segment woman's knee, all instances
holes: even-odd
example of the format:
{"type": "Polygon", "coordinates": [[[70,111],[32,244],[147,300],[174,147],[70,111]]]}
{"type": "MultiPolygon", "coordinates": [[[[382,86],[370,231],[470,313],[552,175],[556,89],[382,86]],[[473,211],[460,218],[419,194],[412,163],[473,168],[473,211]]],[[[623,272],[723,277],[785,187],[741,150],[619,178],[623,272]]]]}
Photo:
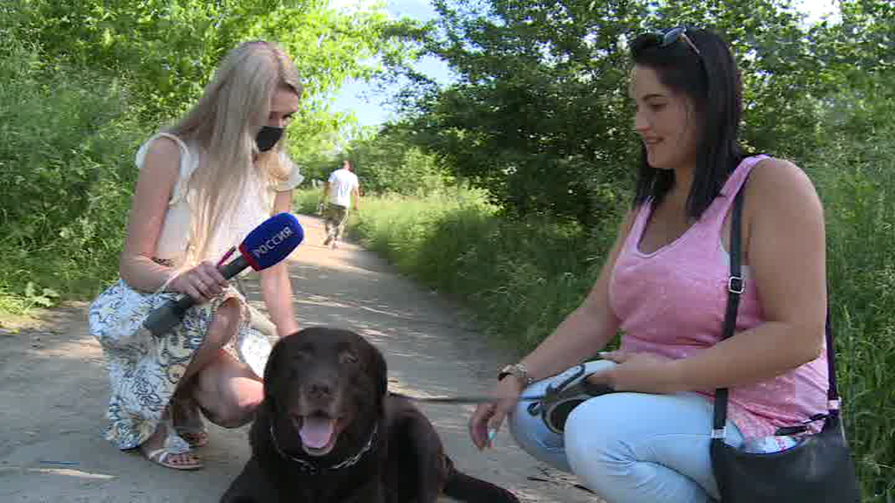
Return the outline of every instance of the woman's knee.
{"type": "Polygon", "coordinates": [[[694,394],[656,395],[636,393],[616,393],[602,396],[585,402],[571,413],[566,424],[565,437],[568,462],[575,474],[582,478],[585,484],[603,498],[612,501],[705,501],[707,491],[712,494],[713,481],[709,456],[709,437],[712,409],[706,398],[694,394]],[[658,494],[666,495],[662,497],[652,497],[658,494]]]}
{"type": "Polygon", "coordinates": [[[221,407],[221,410],[214,413],[214,417],[209,417],[210,420],[219,426],[230,429],[240,427],[251,422],[254,418],[257,408],[260,404],[260,400],[249,404],[237,404],[231,407],[221,407]]]}
{"type": "Polygon", "coordinates": [[[263,384],[255,378],[249,369],[228,354],[222,351],[216,360],[198,374],[197,385],[194,395],[209,420],[222,427],[231,428],[242,426],[252,419],[257,408],[263,400],[263,384]]]}
{"type": "MultiPolygon", "coordinates": [[[[628,436],[630,423],[619,415],[614,413],[614,409],[622,405],[622,394],[600,396],[587,401],[572,410],[565,424],[565,444],[568,461],[575,472],[579,473],[584,465],[605,465],[624,460],[624,441],[628,436]]],[[[587,471],[592,471],[592,467],[587,471]]]]}
{"type": "Polygon", "coordinates": [[[255,413],[263,398],[262,390],[250,391],[232,397],[220,396],[217,400],[211,403],[209,408],[203,407],[205,413],[209,420],[221,427],[228,428],[236,428],[244,425],[250,422],[254,417],[255,413]]]}

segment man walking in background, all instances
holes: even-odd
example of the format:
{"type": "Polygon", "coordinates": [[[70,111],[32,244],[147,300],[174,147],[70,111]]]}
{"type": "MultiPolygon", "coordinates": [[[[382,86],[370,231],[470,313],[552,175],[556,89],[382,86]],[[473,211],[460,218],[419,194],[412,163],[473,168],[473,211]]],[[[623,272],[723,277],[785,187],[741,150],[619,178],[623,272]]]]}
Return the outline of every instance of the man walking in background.
{"type": "Polygon", "coordinates": [[[351,163],[344,159],[342,168],[332,172],[324,189],[322,198],[326,203],[324,214],[325,225],[327,237],[323,244],[328,245],[333,249],[337,248],[337,243],[347,220],[348,212],[353,196],[354,204],[354,210],[358,211],[359,193],[359,181],[357,177],[351,170],[351,163]]]}

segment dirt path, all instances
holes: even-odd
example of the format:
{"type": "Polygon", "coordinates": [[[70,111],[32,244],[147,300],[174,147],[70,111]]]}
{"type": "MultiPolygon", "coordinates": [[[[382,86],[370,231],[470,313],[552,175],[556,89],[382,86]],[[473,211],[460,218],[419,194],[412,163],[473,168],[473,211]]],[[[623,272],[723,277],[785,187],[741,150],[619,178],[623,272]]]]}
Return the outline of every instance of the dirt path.
{"type": "MultiPolygon", "coordinates": [[[[123,453],[101,438],[108,390],[101,349],[86,329],[86,304],[78,303],[50,311],[40,326],[14,333],[0,329],[0,502],[215,502],[248,458],[247,427],[229,431],[211,426],[211,443],[200,451],[208,465],[202,472],[178,473],[149,463],[135,454],[123,453]]],[[[460,309],[402,277],[372,253],[347,243],[334,252],[322,247],[322,225],[317,219],[301,216],[307,239],[293,256],[290,267],[295,293],[296,310],[301,326],[325,324],[355,329],[376,344],[387,356],[392,389],[419,395],[485,392],[497,369],[511,358],[487,346],[460,309]]],[[[575,486],[571,478],[538,463],[515,446],[504,429],[496,440],[496,449],[483,453],[476,452],[464,430],[471,407],[451,405],[427,405],[423,407],[442,436],[449,454],[461,470],[507,486],[526,502],[597,502],[596,498],[575,486]]],[[[257,282],[247,282],[250,298],[257,299],[257,282]]]]}

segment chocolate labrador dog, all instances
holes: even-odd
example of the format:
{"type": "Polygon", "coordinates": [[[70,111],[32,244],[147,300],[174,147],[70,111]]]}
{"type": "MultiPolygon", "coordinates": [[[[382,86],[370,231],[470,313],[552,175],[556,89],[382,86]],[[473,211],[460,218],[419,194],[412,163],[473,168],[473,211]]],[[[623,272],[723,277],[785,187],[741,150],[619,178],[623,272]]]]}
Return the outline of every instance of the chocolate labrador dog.
{"type": "Polygon", "coordinates": [[[378,349],[353,331],[314,326],[283,338],[274,346],[265,370],[264,398],[250,432],[251,458],[221,499],[222,503],[266,503],[285,502],[322,503],[435,503],[441,493],[461,501],[489,503],[518,503],[518,499],[507,490],[459,472],[445,454],[439,437],[430,422],[408,399],[388,392],[386,363],[378,349]]]}

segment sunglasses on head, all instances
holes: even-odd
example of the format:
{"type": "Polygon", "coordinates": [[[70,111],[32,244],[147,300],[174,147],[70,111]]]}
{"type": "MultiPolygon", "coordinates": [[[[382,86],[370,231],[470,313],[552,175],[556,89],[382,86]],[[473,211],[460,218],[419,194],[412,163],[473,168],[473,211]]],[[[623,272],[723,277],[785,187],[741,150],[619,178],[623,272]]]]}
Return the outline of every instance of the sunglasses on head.
{"type": "Polygon", "coordinates": [[[701,59],[702,56],[700,51],[690,38],[686,34],[687,28],[683,26],[678,26],[673,28],[642,34],[637,39],[638,49],[642,49],[648,46],[654,45],[663,48],[671,45],[679,40],[683,40],[701,59]]]}

